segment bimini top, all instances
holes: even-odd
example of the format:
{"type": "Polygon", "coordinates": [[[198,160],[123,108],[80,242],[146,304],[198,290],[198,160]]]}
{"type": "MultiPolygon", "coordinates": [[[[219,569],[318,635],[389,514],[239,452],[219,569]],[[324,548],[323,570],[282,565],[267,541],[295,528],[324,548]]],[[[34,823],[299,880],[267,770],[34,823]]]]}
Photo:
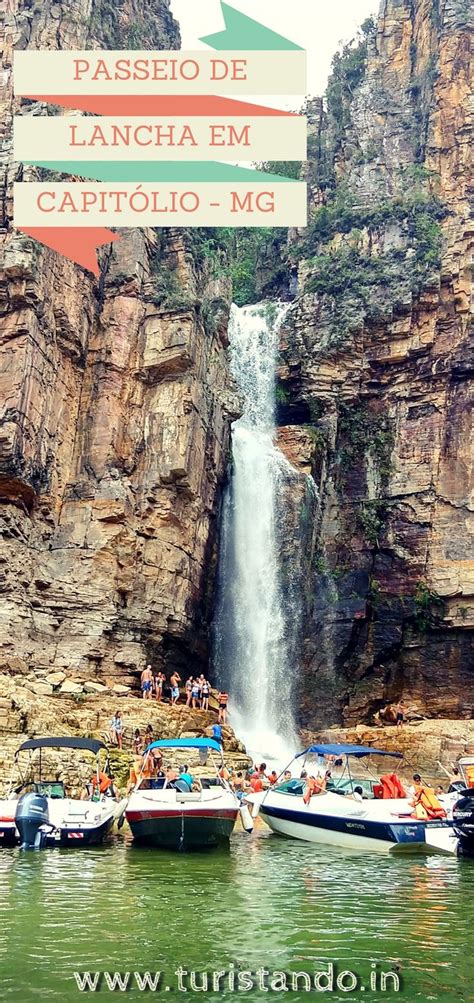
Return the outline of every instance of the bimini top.
{"type": "Polygon", "coordinates": [[[296,756],[295,758],[300,758],[311,753],[322,755],[329,755],[338,757],[345,756],[352,756],[360,758],[370,755],[390,756],[398,758],[403,758],[403,754],[398,752],[393,752],[359,745],[345,744],[322,744],[320,745],[312,745],[296,756]]]}
{"type": "Polygon", "coordinates": [[[211,738],[203,737],[201,738],[188,738],[160,740],[154,741],[148,746],[146,752],[156,748],[167,749],[171,748],[182,749],[210,749],[221,753],[221,747],[219,743],[211,738]]]}
{"type": "Polygon", "coordinates": [[[102,741],[96,739],[69,737],[48,737],[44,738],[29,739],[22,744],[17,751],[16,756],[20,751],[27,750],[32,750],[46,748],[63,748],[87,750],[95,754],[106,747],[102,741]]]}

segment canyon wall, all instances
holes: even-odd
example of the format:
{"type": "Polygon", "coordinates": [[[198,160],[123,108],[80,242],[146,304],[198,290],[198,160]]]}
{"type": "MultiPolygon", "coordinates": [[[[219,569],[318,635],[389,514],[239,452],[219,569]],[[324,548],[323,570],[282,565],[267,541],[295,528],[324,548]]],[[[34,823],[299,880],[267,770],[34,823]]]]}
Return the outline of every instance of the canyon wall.
{"type": "Polygon", "coordinates": [[[12,694],[8,676],[45,699],[52,692],[82,694],[84,683],[137,687],[139,671],[149,659],[157,669],[200,669],[208,665],[208,626],[220,485],[228,459],[230,421],[237,413],[226,362],[229,283],[216,277],[190,234],[171,230],[124,230],[120,240],[102,251],[100,280],[11,228],[13,180],[36,178],[36,170],[13,165],[10,142],[12,114],[48,114],[59,110],[13,98],[11,69],[13,48],[178,47],[181,41],[167,1],[107,3],[45,1],[35,7],[13,0],[8,4],[3,56],[7,76],[0,111],[5,127],[1,182],[2,204],[0,303],[0,664],[7,708],[12,694]]]}
{"type": "Polygon", "coordinates": [[[411,712],[442,717],[471,717],[474,705],[474,572],[472,390],[473,362],[472,323],[472,99],[472,7],[461,0],[384,0],[377,23],[366,22],[357,42],[336,57],[325,101],[311,102],[310,161],[306,170],[310,188],[311,223],[307,231],[291,233],[288,261],[296,301],[282,339],[279,378],[279,443],[292,461],[312,468],[319,492],[317,519],[301,517],[297,529],[312,560],[306,590],[302,721],[310,727],[372,719],[373,714],[403,696],[411,712]]]}
{"type": "MultiPolygon", "coordinates": [[[[295,548],[303,555],[297,569],[304,595],[300,709],[303,726],[355,725],[403,696],[412,714],[466,719],[473,711],[472,346],[471,336],[472,179],[470,173],[470,6],[463,0],[384,0],[376,26],[367,21],[357,42],[336,57],[326,99],[310,101],[310,159],[304,169],[310,188],[310,226],[303,232],[272,236],[267,256],[259,250],[255,279],[265,293],[295,300],[282,331],[278,387],[279,444],[303,478],[289,480],[284,499],[293,532],[282,531],[283,581],[291,585],[295,548]],[[307,492],[307,474],[312,473],[318,491],[307,492]]],[[[12,114],[54,114],[58,109],[12,98],[11,69],[13,48],[178,47],[179,31],[165,0],[140,5],[137,0],[36,4],[9,0],[5,21],[0,241],[0,729],[24,731],[47,719],[50,698],[73,728],[78,700],[96,701],[98,727],[105,690],[122,693],[137,687],[139,671],[148,660],[165,671],[208,668],[220,497],[228,459],[230,423],[239,411],[226,356],[230,284],[225,245],[209,254],[208,235],[167,229],[125,231],[118,242],[100,252],[100,280],[11,229],[13,180],[37,178],[36,170],[13,164],[10,143],[12,114]]]]}

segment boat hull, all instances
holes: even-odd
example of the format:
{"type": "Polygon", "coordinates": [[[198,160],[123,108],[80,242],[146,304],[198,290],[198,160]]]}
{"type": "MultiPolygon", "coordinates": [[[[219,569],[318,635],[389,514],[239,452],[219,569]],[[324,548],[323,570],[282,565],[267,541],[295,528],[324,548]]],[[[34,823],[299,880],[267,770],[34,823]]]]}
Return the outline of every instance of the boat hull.
{"type": "MultiPolygon", "coordinates": [[[[46,836],[42,844],[44,848],[64,847],[78,849],[85,847],[101,845],[110,833],[118,817],[125,809],[126,801],[118,802],[113,802],[111,809],[107,803],[100,809],[100,816],[93,821],[88,821],[85,817],[80,821],[73,821],[74,815],[70,811],[71,806],[76,805],[86,813],[90,802],[64,802],[57,800],[49,801],[50,813],[49,825],[41,827],[46,836]],[[64,816],[62,812],[63,804],[65,808],[64,816]]],[[[14,818],[0,823],[0,847],[12,847],[20,844],[20,836],[14,818]]]]}
{"type": "Polygon", "coordinates": [[[126,817],[135,841],[142,844],[169,849],[187,851],[209,849],[228,842],[235,826],[238,811],[233,809],[209,810],[188,812],[184,811],[126,811],[126,817]]]}
{"type": "Polygon", "coordinates": [[[273,831],[281,835],[313,843],[388,854],[389,853],[416,852],[455,854],[457,849],[457,841],[450,826],[445,822],[421,822],[407,818],[402,821],[387,821],[352,815],[333,815],[304,810],[296,810],[278,805],[270,805],[265,802],[260,807],[260,815],[273,831]]]}

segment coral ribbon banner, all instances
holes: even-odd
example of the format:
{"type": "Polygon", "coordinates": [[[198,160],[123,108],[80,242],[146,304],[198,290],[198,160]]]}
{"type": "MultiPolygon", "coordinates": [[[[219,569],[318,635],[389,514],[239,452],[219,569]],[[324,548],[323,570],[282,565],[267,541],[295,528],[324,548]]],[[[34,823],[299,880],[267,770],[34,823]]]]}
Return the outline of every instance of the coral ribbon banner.
{"type": "Polygon", "coordinates": [[[35,93],[26,95],[28,99],[106,116],[134,117],[132,116],[193,117],[231,116],[240,117],[295,117],[297,113],[276,108],[268,107],[218,96],[196,95],[161,96],[156,95],[48,95],[35,93]]]}
{"type": "Polygon", "coordinates": [[[22,232],[73,261],[77,264],[92,272],[98,278],[100,274],[100,270],[95,249],[119,239],[119,235],[114,233],[106,228],[98,227],[69,228],[65,227],[58,228],[38,227],[27,228],[23,227],[17,227],[22,232]]]}

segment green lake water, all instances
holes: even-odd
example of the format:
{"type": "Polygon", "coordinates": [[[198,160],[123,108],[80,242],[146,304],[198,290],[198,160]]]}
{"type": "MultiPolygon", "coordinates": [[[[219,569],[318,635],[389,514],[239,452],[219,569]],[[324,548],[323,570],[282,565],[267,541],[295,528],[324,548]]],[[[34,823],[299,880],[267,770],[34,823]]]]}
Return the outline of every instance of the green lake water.
{"type": "MultiPolygon", "coordinates": [[[[132,978],[128,990],[111,992],[103,982],[97,998],[157,999],[171,1001],[197,999],[223,1000],[280,998],[295,1001],[320,998],[407,1001],[430,1000],[461,1001],[473,999],[474,905],[474,863],[439,856],[391,858],[335,851],[273,836],[261,822],[252,837],[237,831],[228,850],[199,855],[180,855],[134,847],[127,835],[116,836],[107,846],[95,850],[24,852],[3,849],[0,853],[0,1000],[24,1002],[56,1000],[67,1003],[96,995],[78,990],[73,971],[164,972],[157,992],[141,991],[132,978]],[[245,992],[221,981],[219,991],[195,992],[184,974],[181,993],[175,973],[180,966],[195,973],[198,987],[203,972],[247,970],[256,973],[259,967],[277,973],[328,971],[327,963],[333,962],[335,977],[347,969],[359,977],[359,987],[353,992],[282,991],[282,981],[266,993],[257,987],[245,992]],[[371,988],[370,979],[394,968],[399,972],[402,988],[397,992],[371,988]]],[[[271,977],[258,975],[266,988],[271,986],[271,977]]]]}

